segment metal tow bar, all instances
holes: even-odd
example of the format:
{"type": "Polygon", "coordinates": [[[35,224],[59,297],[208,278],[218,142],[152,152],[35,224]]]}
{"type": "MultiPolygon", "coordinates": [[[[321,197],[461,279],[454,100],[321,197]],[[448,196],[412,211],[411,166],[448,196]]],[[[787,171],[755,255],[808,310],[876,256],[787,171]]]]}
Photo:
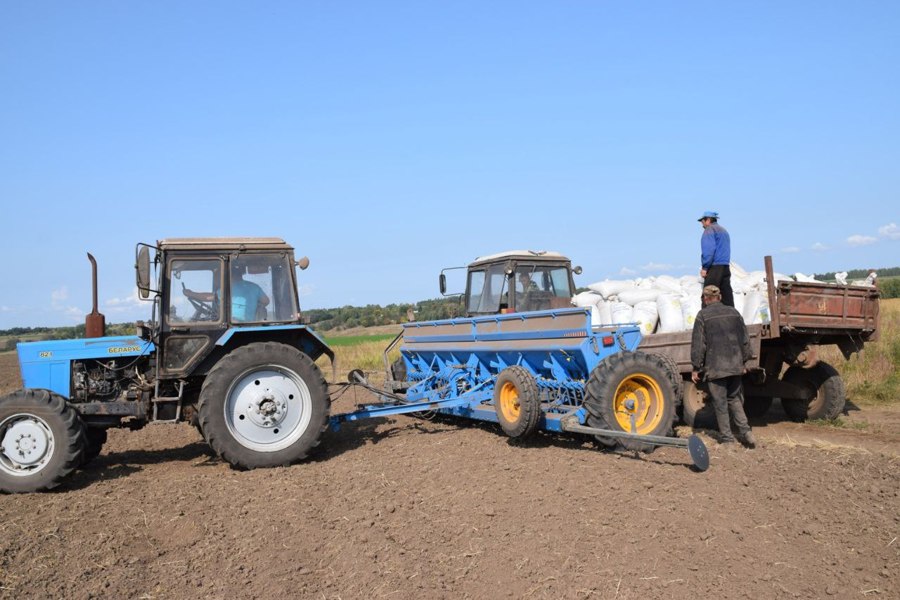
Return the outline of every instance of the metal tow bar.
{"type": "Polygon", "coordinates": [[[622,431],[607,430],[586,426],[568,421],[562,421],[561,428],[565,431],[574,432],[613,438],[630,439],[643,442],[657,446],[663,446],[681,448],[687,448],[695,467],[702,472],[707,470],[709,466],[709,454],[703,441],[696,435],[691,435],[688,439],[649,435],[643,435],[622,431]]]}

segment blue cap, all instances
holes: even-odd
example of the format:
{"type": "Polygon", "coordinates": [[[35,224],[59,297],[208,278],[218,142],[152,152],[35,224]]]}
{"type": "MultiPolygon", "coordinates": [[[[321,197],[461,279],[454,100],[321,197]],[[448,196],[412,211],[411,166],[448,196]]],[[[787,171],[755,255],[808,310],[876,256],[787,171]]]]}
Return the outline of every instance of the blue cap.
{"type": "Polygon", "coordinates": [[[698,221],[702,221],[704,219],[709,218],[713,218],[718,219],[719,216],[717,212],[713,211],[705,211],[702,216],[702,217],[698,219],[698,221]]]}

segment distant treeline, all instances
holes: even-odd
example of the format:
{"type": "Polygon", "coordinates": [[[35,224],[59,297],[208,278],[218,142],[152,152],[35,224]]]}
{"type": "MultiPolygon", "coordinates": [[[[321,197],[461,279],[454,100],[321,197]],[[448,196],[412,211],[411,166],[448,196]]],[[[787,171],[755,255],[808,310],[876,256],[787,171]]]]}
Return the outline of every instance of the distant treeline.
{"type": "MultiPolygon", "coordinates": [[[[430,321],[457,317],[464,314],[463,302],[457,297],[422,300],[415,304],[401,304],[354,306],[325,309],[309,309],[303,311],[303,315],[314,329],[325,332],[333,332],[356,327],[367,327],[397,324],[408,322],[410,315],[414,321],[430,321]]],[[[84,338],[85,326],[80,324],[72,327],[17,327],[0,331],[0,351],[13,349],[19,341],[84,338]]],[[[900,268],[878,269],[878,284],[882,299],[900,298],[900,268]]],[[[107,335],[131,335],[135,333],[135,323],[107,324],[107,335]]],[[[848,271],[848,281],[865,278],[869,271],[859,270],[848,271]]],[[[816,274],[815,279],[826,281],[833,280],[834,273],[816,274]]]]}

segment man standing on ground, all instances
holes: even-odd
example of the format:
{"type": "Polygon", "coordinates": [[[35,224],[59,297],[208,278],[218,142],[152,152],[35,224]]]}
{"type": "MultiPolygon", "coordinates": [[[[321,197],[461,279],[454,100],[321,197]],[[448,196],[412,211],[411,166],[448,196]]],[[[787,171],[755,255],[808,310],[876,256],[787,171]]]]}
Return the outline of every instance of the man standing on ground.
{"type": "Polygon", "coordinates": [[[709,284],[703,288],[703,307],[698,314],[693,327],[691,351],[692,380],[695,384],[706,378],[713,402],[722,443],[732,443],[736,440],[732,433],[729,412],[738,430],[738,436],[742,443],[750,448],[755,448],[756,441],[748,423],[743,407],[742,375],[746,372],[745,364],[753,357],[748,332],[741,316],[736,309],[724,305],[721,301],[721,293],[718,287],[709,284]]]}
{"type": "Polygon", "coordinates": [[[718,287],[721,291],[723,304],[734,308],[733,294],[730,279],[730,237],[726,229],[718,224],[718,212],[706,211],[699,220],[704,229],[701,239],[701,265],[700,276],[704,278],[704,286],[713,285],[718,287]]]}

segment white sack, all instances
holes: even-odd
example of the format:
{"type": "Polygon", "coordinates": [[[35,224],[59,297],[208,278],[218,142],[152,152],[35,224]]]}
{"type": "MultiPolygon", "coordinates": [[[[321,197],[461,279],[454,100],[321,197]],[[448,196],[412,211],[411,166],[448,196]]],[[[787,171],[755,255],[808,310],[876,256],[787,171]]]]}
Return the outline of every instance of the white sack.
{"type": "Polygon", "coordinates": [[[614,324],[634,323],[633,307],[630,305],[623,302],[615,302],[610,306],[613,325],[614,324]]]}
{"type": "Polygon", "coordinates": [[[846,272],[837,272],[839,273],[835,273],[835,279],[838,284],[843,285],[847,285],[847,279],[848,273],[846,272]]]}
{"type": "Polygon", "coordinates": [[[730,270],[732,277],[736,276],[742,278],[746,277],[748,274],[741,266],[734,262],[730,262],[730,270]]]}
{"type": "Polygon", "coordinates": [[[598,293],[606,300],[622,291],[633,289],[635,288],[634,282],[630,280],[604,280],[604,281],[591,284],[587,288],[598,293]]]}
{"type": "Polygon", "coordinates": [[[821,283],[812,276],[808,276],[802,273],[798,272],[794,274],[794,279],[799,282],[812,282],[821,283]]]}
{"type": "Polygon", "coordinates": [[[586,291],[575,295],[572,299],[572,305],[579,307],[585,307],[596,306],[599,302],[603,301],[603,297],[599,293],[591,291],[586,291]]]}
{"type": "Polygon", "coordinates": [[[680,278],[679,281],[682,287],[687,287],[695,285],[702,285],[703,279],[698,275],[685,275],[680,278]]]}
{"type": "Polygon", "coordinates": [[[623,291],[618,294],[619,301],[634,306],[641,302],[655,302],[658,296],[663,292],[657,289],[641,289],[636,289],[623,291]]]}
{"type": "Polygon", "coordinates": [[[607,325],[613,323],[610,308],[611,303],[606,301],[601,300],[598,304],[591,307],[592,311],[591,316],[592,322],[592,326],[607,325]]]}
{"type": "Polygon", "coordinates": [[[667,275],[663,275],[656,278],[654,282],[654,288],[662,290],[672,293],[680,293],[682,288],[681,282],[674,277],[667,275]]]}
{"type": "Polygon", "coordinates": [[[636,304],[634,308],[633,315],[634,320],[638,323],[642,334],[647,335],[652,334],[656,328],[658,317],[658,313],[656,301],[647,301],[636,304]]]}
{"type": "Polygon", "coordinates": [[[659,316],[659,324],[658,333],[678,332],[684,329],[684,319],[680,297],[673,294],[662,294],[657,299],[657,308],[659,316]]]}
{"type": "Polygon", "coordinates": [[[750,305],[749,296],[747,306],[745,306],[746,313],[745,314],[745,320],[746,324],[750,325],[766,323],[770,322],[768,298],[760,293],[758,296],[759,301],[752,313],[748,310],[750,305]]]}
{"type": "Polygon", "coordinates": [[[744,293],[735,291],[733,294],[734,302],[734,308],[743,316],[744,312],[745,302],[746,297],[744,293]]]}
{"type": "Polygon", "coordinates": [[[702,302],[699,295],[692,295],[690,296],[682,296],[681,299],[682,312],[684,321],[684,330],[692,330],[697,315],[702,307],[702,302]]]}

